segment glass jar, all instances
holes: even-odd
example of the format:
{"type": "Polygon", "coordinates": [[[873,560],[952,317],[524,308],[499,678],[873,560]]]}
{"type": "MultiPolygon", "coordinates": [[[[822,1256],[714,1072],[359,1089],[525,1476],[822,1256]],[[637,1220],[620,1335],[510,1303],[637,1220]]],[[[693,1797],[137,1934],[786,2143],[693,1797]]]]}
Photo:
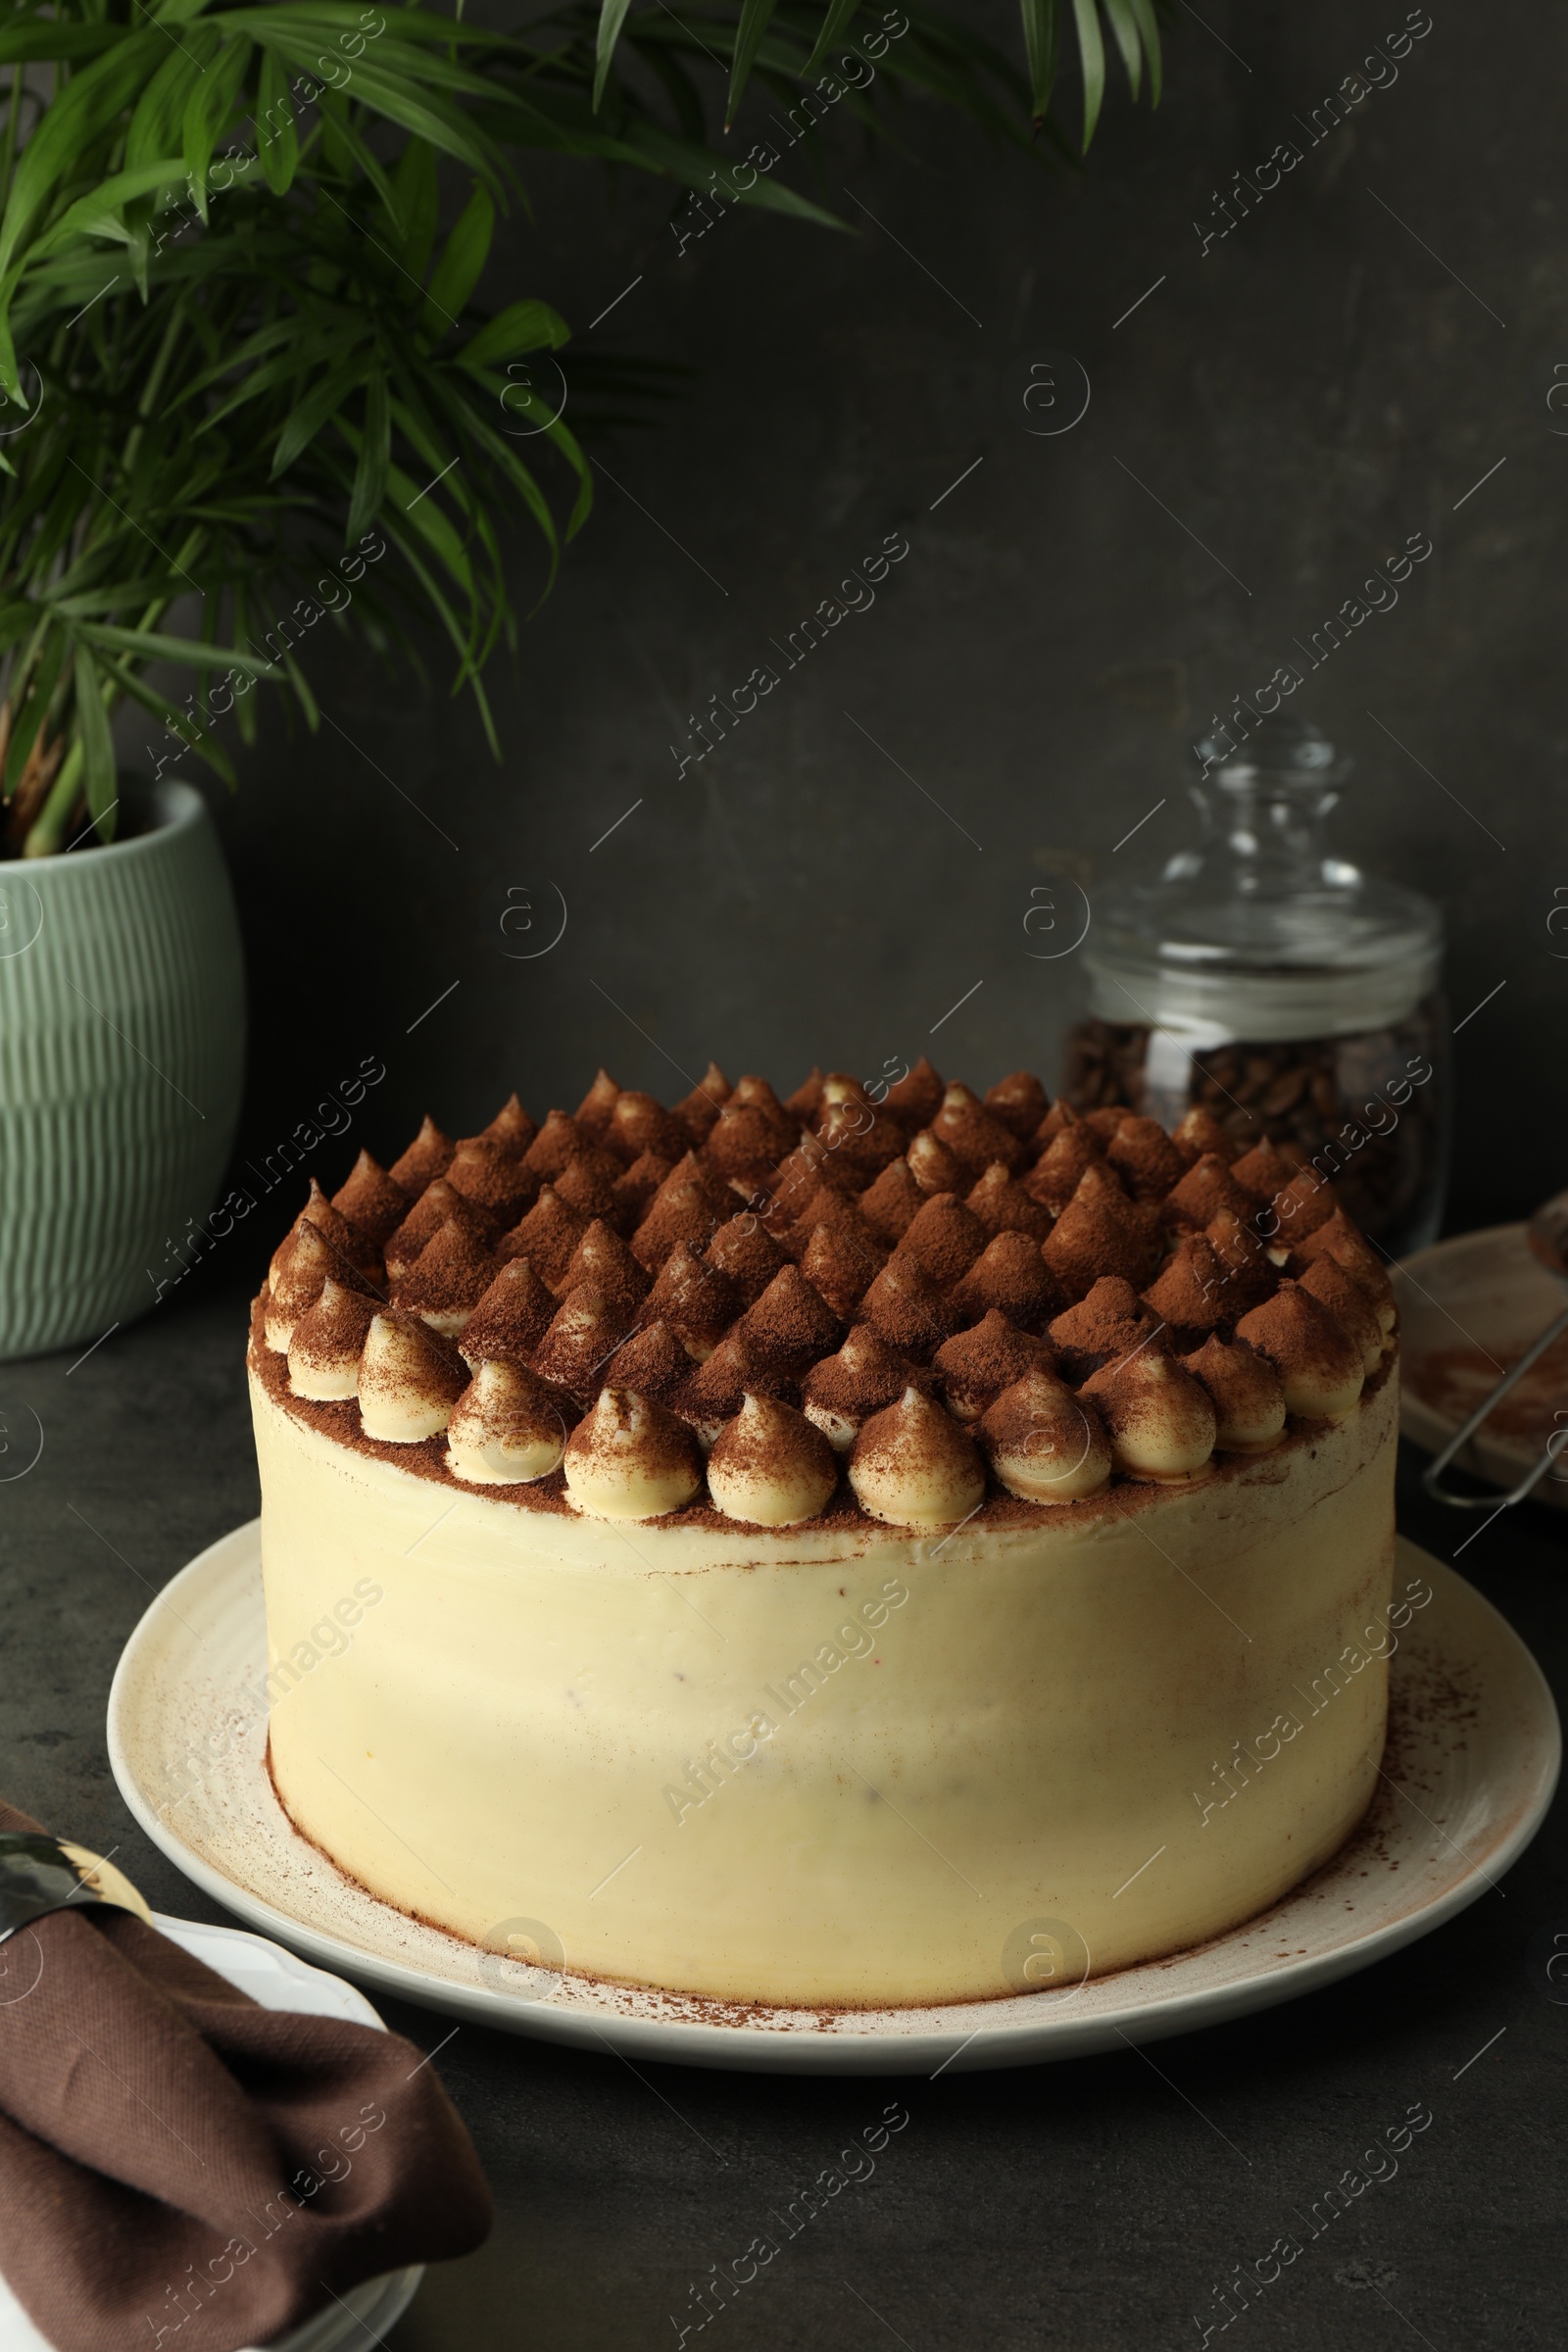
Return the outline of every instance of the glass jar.
{"type": "Polygon", "coordinates": [[[1316,728],[1284,714],[1265,719],[1238,746],[1224,729],[1196,747],[1201,774],[1191,790],[1204,821],[1200,840],[1172,857],[1155,879],[1119,884],[1097,898],[1083,956],[1090,990],[1087,1013],[1068,1034],[1064,1094],[1080,1109],[1122,1103],[1173,1127],[1193,1104],[1205,1105],[1244,1151],[1267,1137],[1287,1161],[1330,1176],[1348,1213],[1394,1256],[1427,1245],[1438,1234],[1446,1171],[1448,1123],[1447,1020],[1439,988],[1443,922],[1436,905],[1413,891],[1370,876],[1328,852],[1319,836],[1350,767],[1316,728]]]}

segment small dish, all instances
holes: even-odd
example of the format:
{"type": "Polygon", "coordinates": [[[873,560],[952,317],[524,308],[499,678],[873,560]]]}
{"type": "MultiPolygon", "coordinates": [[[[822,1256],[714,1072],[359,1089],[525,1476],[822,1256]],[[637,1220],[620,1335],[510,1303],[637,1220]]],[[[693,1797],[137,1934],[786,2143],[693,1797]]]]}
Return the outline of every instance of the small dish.
{"type": "MultiPolygon", "coordinates": [[[[1503,1373],[1563,1311],[1565,1291],[1529,1251],[1523,1223],[1454,1235],[1391,1269],[1401,1319],[1401,1434],[1428,1452],[1440,1451],[1503,1373]]],[[[1568,1337],[1543,1355],[1455,1457],[1455,1467],[1504,1491],[1524,1478],[1557,1428],[1568,1447],[1568,1337]]],[[[1568,1509],[1568,1459],[1546,1473],[1532,1491],[1532,1499],[1568,1509]]]]}

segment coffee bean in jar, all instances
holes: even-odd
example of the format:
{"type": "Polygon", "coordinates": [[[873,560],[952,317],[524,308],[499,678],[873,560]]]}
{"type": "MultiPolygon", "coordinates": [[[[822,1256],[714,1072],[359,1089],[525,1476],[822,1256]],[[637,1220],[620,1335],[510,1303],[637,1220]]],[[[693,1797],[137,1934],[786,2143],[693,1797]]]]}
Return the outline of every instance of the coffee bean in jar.
{"type": "Polygon", "coordinates": [[[1331,1178],[1348,1213],[1394,1256],[1436,1228],[1445,1162],[1442,1111],[1445,1032],[1439,997],[1431,997],[1400,1022],[1351,1035],[1260,1042],[1244,1040],[1189,1052],[1184,1074],[1150,1066],[1151,1027],[1088,1017],[1068,1034],[1063,1092],[1077,1109],[1122,1105],[1173,1128],[1194,1105],[1208,1109],[1242,1153],[1266,1138],[1294,1169],[1310,1165],[1331,1178]]]}
{"type": "Polygon", "coordinates": [[[1122,1104],[1173,1128],[1195,1104],[1211,1112],[1241,1153],[1267,1140],[1287,1162],[1331,1177],[1349,1215],[1394,1257],[1436,1239],[1446,1179],[1448,1118],[1447,1023],[1439,985],[1443,941],[1439,908],[1410,888],[1373,877],[1326,848],[1321,830],[1348,778],[1349,763],[1315,727],[1280,711],[1246,724],[1238,714],[1195,747],[1200,772],[1192,787],[1203,830],[1150,878],[1130,878],[1091,897],[1092,922],[1080,956],[1088,1001],[1068,1036],[1063,1093],[1080,1109],[1122,1104]]]}

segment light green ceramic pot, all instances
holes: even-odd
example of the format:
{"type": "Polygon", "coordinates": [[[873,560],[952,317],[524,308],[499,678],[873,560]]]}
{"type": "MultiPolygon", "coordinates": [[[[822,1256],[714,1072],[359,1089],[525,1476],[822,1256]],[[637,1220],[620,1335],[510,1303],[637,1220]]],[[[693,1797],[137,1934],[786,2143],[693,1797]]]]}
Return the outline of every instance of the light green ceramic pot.
{"type": "Polygon", "coordinates": [[[131,829],[117,843],[36,860],[0,862],[0,1360],[91,1342],[145,1312],[187,1259],[189,1237],[209,1210],[232,1142],[242,1088],[245,1034],[244,973],[234,904],[216,833],[202,799],[188,785],[165,782],[122,791],[131,829]]]}

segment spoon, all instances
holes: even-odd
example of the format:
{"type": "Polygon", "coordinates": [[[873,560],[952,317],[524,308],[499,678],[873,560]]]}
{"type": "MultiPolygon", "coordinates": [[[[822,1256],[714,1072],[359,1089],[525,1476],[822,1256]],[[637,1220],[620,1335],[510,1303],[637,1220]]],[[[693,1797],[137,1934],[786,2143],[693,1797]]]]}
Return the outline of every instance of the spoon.
{"type": "MultiPolygon", "coordinates": [[[[1567,1307],[1494,1386],[1446,1446],[1428,1465],[1421,1480],[1428,1494],[1448,1506],[1463,1509],[1501,1508],[1523,1499],[1559,1457],[1559,1441],[1568,1437],[1568,1430],[1555,1430],[1540,1457],[1522,1480],[1497,1502],[1493,1492],[1477,1495],[1457,1494],[1440,1483],[1445,1469],[1512,1388],[1568,1328],[1567,1307]]],[[[1565,1189],[1537,1207],[1525,1227],[1526,1243],[1537,1259],[1558,1282],[1568,1284],[1568,1193],[1565,1189]]]]}

